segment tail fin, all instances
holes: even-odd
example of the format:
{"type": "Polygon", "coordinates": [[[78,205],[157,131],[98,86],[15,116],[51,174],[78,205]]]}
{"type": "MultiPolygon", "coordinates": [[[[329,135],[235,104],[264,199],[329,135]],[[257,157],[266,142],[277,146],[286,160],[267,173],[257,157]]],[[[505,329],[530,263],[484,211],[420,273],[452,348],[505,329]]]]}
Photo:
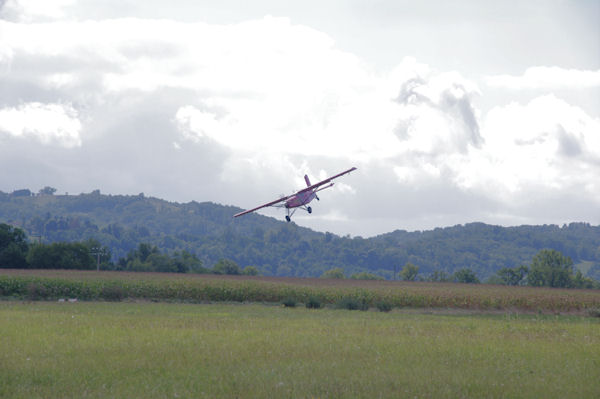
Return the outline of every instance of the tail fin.
{"type": "Polygon", "coordinates": [[[305,175],[304,178],[308,188],[309,187],[311,186],[311,185],[308,175],[305,175]]]}

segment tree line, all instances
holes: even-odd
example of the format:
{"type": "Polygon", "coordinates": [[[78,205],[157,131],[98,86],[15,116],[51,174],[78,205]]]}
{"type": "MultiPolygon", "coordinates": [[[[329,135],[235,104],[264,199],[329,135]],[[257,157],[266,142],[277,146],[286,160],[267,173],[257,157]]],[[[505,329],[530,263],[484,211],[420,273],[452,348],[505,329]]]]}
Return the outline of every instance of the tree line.
{"type": "MultiPolygon", "coordinates": [[[[588,277],[584,276],[580,270],[575,270],[572,259],[553,249],[542,249],[533,257],[530,265],[522,265],[510,268],[506,266],[484,281],[488,284],[493,284],[517,286],[550,287],[559,288],[600,288],[600,282],[588,277]]],[[[401,279],[409,281],[426,281],[472,283],[481,283],[475,272],[468,268],[463,268],[450,275],[442,271],[435,271],[427,276],[419,276],[419,267],[407,262],[400,273],[401,279]]]]}
{"type": "MultiPolygon", "coordinates": [[[[2,223],[0,227],[0,268],[63,269],[71,269],[88,270],[96,268],[106,270],[141,272],[206,273],[236,275],[259,275],[259,270],[254,266],[248,266],[243,269],[234,261],[229,259],[221,259],[211,269],[205,268],[197,256],[186,251],[176,251],[169,255],[161,253],[157,247],[147,243],[141,243],[134,249],[115,263],[111,261],[110,250],[100,245],[98,241],[90,239],[83,242],[59,242],[48,244],[34,243],[29,245],[24,230],[2,223]]],[[[485,281],[491,284],[536,286],[570,288],[600,288],[600,282],[584,276],[579,270],[575,271],[572,260],[558,251],[550,249],[543,249],[534,256],[530,265],[502,269],[485,281]]],[[[461,268],[451,275],[437,270],[425,277],[419,275],[419,267],[409,262],[404,265],[399,274],[402,279],[408,281],[426,281],[472,283],[481,283],[474,271],[468,268],[461,268]]],[[[323,272],[321,278],[346,278],[344,268],[338,267],[323,272]]],[[[382,279],[382,277],[368,272],[352,273],[349,278],[358,279],[382,279]]]]}
{"type": "MultiPolygon", "coordinates": [[[[354,237],[323,233],[255,214],[233,220],[232,216],[239,208],[209,203],[174,203],[146,196],[142,194],[131,196],[101,194],[99,190],[80,195],[56,195],[52,187],[45,187],[36,195],[19,190],[10,194],[0,192],[0,221],[22,228],[32,239],[46,243],[95,241],[110,249],[111,263],[116,266],[142,243],[157,247],[162,257],[154,255],[151,259],[155,268],[165,268],[164,256],[182,259],[184,253],[195,256],[205,265],[213,266],[222,259],[228,259],[240,265],[254,265],[262,275],[308,277],[317,277],[329,270],[342,267],[348,276],[366,273],[394,280],[403,264],[410,263],[419,267],[419,277],[442,281],[455,278],[462,269],[470,269],[480,281],[487,281],[503,268],[514,268],[527,263],[542,249],[554,249],[569,257],[585,276],[600,280],[600,227],[584,223],[572,223],[561,226],[552,225],[505,227],[476,223],[412,232],[400,230],[370,238],[354,237]]],[[[140,268],[147,261],[130,266],[140,268]]]]}
{"type": "Polygon", "coordinates": [[[186,251],[175,251],[171,254],[163,254],[157,247],[147,243],[141,243],[124,257],[120,258],[117,262],[112,262],[110,249],[100,244],[97,240],[91,239],[80,242],[29,243],[23,230],[0,222],[0,268],[50,269],[103,270],[145,272],[200,273],[258,275],[257,267],[250,266],[243,269],[233,261],[226,259],[219,260],[211,269],[204,267],[202,262],[197,256],[186,251]]]}

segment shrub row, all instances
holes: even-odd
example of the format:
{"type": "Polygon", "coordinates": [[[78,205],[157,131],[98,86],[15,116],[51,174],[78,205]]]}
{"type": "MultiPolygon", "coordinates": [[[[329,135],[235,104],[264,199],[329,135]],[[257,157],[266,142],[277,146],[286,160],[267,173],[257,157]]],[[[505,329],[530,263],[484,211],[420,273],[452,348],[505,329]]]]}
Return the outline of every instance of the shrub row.
{"type": "Polygon", "coordinates": [[[425,286],[421,291],[401,288],[373,288],[299,285],[251,280],[237,281],[233,280],[197,279],[190,280],[172,279],[150,279],[146,280],[87,278],[65,278],[0,275],[0,297],[36,300],[55,300],[61,298],[76,298],[83,300],[119,301],[127,298],[134,299],[168,301],[209,302],[227,301],[232,302],[254,302],[287,303],[289,307],[301,302],[311,309],[327,305],[348,309],[363,309],[375,307],[382,311],[403,307],[486,309],[514,309],[540,311],[570,311],[600,308],[600,295],[589,295],[583,292],[579,295],[549,295],[540,291],[527,291],[517,295],[512,291],[479,290],[468,294],[445,289],[435,290],[425,286]]]}

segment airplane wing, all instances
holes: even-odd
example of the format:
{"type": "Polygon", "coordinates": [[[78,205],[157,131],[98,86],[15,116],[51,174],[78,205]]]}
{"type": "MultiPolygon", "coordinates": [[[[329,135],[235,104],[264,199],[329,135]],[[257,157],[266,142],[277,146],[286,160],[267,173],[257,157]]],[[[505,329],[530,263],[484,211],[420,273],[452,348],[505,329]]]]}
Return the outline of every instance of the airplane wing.
{"type": "Polygon", "coordinates": [[[357,169],[356,167],[352,167],[352,168],[335,175],[324,180],[314,184],[300,191],[299,192],[299,193],[311,190],[313,190],[323,185],[331,182],[332,180],[342,176],[351,172],[357,169]]]}
{"type": "Polygon", "coordinates": [[[293,196],[294,195],[289,195],[291,196],[286,196],[270,202],[259,206],[252,209],[241,212],[234,215],[233,217],[238,217],[255,211],[266,207],[272,206],[278,203],[285,201],[293,196]]]}

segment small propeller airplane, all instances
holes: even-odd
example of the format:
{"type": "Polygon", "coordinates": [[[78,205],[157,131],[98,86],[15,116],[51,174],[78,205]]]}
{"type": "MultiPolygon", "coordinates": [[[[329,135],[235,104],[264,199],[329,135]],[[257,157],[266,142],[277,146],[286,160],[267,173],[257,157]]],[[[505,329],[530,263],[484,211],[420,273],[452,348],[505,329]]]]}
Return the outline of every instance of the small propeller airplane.
{"type": "Polygon", "coordinates": [[[356,167],[352,167],[352,168],[314,184],[312,186],[307,174],[304,177],[307,187],[291,195],[282,197],[278,199],[249,210],[244,211],[236,214],[232,217],[238,217],[258,210],[267,207],[286,208],[287,214],[285,218],[287,222],[290,222],[293,215],[298,208],[302,209],[308,212],[309,214],[312,213],[312,208],[308,204],[315,198],[318,200],[317,192],[333,186],[334,184],[332,180],[349,173],[357,169],[356,167]]]}

